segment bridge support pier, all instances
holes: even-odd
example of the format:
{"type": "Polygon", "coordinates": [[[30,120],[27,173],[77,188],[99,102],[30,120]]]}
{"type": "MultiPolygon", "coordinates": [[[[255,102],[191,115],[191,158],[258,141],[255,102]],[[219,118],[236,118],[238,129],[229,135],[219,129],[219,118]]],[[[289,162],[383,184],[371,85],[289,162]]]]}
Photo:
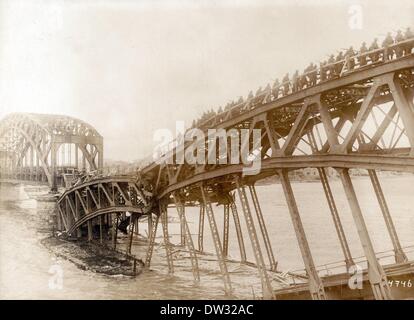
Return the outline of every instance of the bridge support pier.
{"type": "Polygon", "coordinates": [[[166,252],[166,257],[168,266],[169,274],[173,274],[174,272],[174,268],[173,259],[170,240],[169,238],[168,225],[168,215],[167,206],[160,205],[161,219],[162,228],[163,232],[163,236],[164,244],[166,252]]]}
{"type": "Polygon", "coordinates": [[[153,227],[152,215],[150,214],[148,214],[147,221],[148,226],[147,231],[148,229],[148,235],[147,242],[150,243],[150,240],[152,236],[152,225],[153,227]]]}
{"type": "Polygon", "coordinates": [[[103,217],[101,216],[99,216],[99,225],[100,239],[100,243],[103,244],[103,217]]]}
{"type": "Polygon", "coordinates": [[[130,221],[132,225],[132,227],[130,229],[129,240],[127,249],[127,253],[131,255],[132,249],[133,235],[135,227],[135,224],[137,219],[132,217],[134,216],[132,214],[130,217],[131,220],[130,221]]]}
{"type": "Polygon", "coordinates": [[[223,223],[223,254],[226,258],[228,256],[229,238],[229,213],[230,209],[228,204],[224,204],[223,208],[224,212],[223,223]]]}
{"type": "Polygon", "coordinates": [[[278,170],[279,175],[288,206],[291,217],[298,242],[307,273],[309,278],[310,293],[313,300],[322,300],[326,299],[325,293],[324,289],[323,284],[317,272],[303,226],[292,188],[289,179],[287,170],[278,170]]]}
{"type": "Polygon", "coordinates": [[[375,253],[358,201],[349,173],[349,169],[336,168],[340,175],[341,179],[351,211],[364,252],[368,262],[368,278],[372,288],[375,299],[379,300],[392,299],[392,297],[385,272],[377,259],[375,253]]]}
{"type": "MultiPolygon", "coordinates": [[[[185,246],[186,244],[186,233],[185,229],[186,231],[184,224],[180,223],[180,244],[181,246],[185,246]]],[[[183,208],[184,212],[185,210],[185,205],[183,208]]]]}
{"type": "MultiPolygon", "coordinates": [[[[151,228],[150,239],[146,256],[145,263],[145,267],[148,268],[150,267],[153,251],[155,245],[155,241],[158,224],[159,219],[159,215],[156,215],[155,221],[152,222],[151,228]]],[[[150,212],[149,215],[152,215],[150,212]]]]}
{"type": "Polygon", "coordinates": [[[263,298],[268,300],[275,298],[269,277],[266,268],[258,239],[253,220],[246,193],[244,186],[239,180],[239,177],[236,177],[235,180],[238,193],[241,202],[244,215],[248,231],[249,236],[252,246],[256,262],[257,270],[258,270],[261,281],[263,293],[263,298]]]}
{"type": "Polygon", "coordinates": [[[268,233],[263,216],[256,190],[254,185],[249,185],[249,189],[253,202],[259,224],[259,225],[263,238],[269,261],[271,270],[276,272],[277,268],[277,262],[275,259],[272,248],[270,240],[268,233]]]}
{"type": "Polygon", "coordinates": [[[368,170],[369,175],[377,198],[385,221],[387,229],[389,233],[393,246],[395,255],[395,259],[396,263],[403,263],[408,261],[407,257],[403,251],[395,228],[388,206],[386,201],[378,178],[375,170],[368,170]]]}
{"type": "Polygon", "coordinates": [[[201,281],[200,280],[199,270],[197,257],[192,238],[190,230],[187,223],[184,206],[178,196],[174,193],[172,193],[173,198],[176,206],[177,212],[179,216],[181,226],[184,226],[185,243],[189,251],[190,256],[191,260],[192,268],[194,279],[197,282],[201,281]]]}
{"type": "Polygon", "coordinates": [[[223,253],[222,246],[214,215],[213,209],[211,204],[206,193],[205,187],[202,184],[200,187],[203,200],[203,204],[206,212],[211,232],[219,265],[223,277],[224,287],[225,292],[228,296],[232,294],[232,288],[230,279],[225,259],[223,253]]]}
{"type": "Polygon", "coordinates": [[[199,252],[203,252],[204,236],[204,227],[205,213],[205,209],[204,205],[200,203],[199,217],[199,221],[198,240],[198,250],[199,252]]]}
{"type": "Polygon", "coordinates": [[[236,234],[239,246],[241,261],[242,263],[246,263],[247,261],[245,247],[240,223],[239,216],[237,209],[237,207],[233,199],[232,199],[229,205],[232,212],[233,219],[234,221],[236,234]]]}
{"type": "Polygon", "coordinates": [[[336,230],[345,259],[346,266],[348,270],[354,263],[350,249],[348,243],[337,208],[335,202],[329,183],[326,173],[325,168],[318,168],[318,172],[323,186],[324,191],[336,230]]]}
{"type": "Polygon", "coordinates": [[[117,240],[118,228],[119,218],[118,214],[115,214],[115,219],[113,219],[113,223],[112,228],[113,226],[112,232],[112,236],[113,248],[116,249],[117,244],[117,240]]]}

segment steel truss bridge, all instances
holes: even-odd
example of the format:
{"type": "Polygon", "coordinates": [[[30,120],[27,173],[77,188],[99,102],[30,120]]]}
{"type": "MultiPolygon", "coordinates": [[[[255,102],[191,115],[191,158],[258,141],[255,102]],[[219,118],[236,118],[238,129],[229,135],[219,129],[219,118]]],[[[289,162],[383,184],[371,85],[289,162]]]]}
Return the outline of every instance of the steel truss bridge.
{"type": "MultiPolygon", "coordinates": [[[[299,90],[292,90],[292,83],[288,84],[289,90],[280,96],[279,88],[270,88],[203,122],[193,140],[184,142],[184,152],[175,141],[159,159],[150,162],[141,168],[136,176],[111,176],[95,175],[67,189],[57,202],[57,227],[71,236],[82,236],[85,227],[89,239],[93,238],[92,226],[99,225],[101,241],[103,227],[114,228],[115,234],[120,223],[126,219],[125,212],[133,213],[127,222],[135,224],[140,216],[147,214],[150,228],[146,265],[150,262],[159,220],[161,221],[169,272],[175,271],[168,229],[167,207],[176,207],[181,224],[181,243],[188,248],[195,280],[199,281],[198,257],[203,251],[206,215],[226,293],[232,293],[231,279],[227,268],[229,241],[230,217],[232,217],[240,251],[241,263],[248,263],[246,256],[246,245],[251,245],[254,255],[254,264],[261,281],[264,298],[373,298],[377,299],[412,298],[414,289],[398,290],[388,284],[390,279],[411,279],[414,274],[414,261],[409,261],[400,241],[377,172],[383,170],[414,173],[414,55],[410,54],[397,58],[383,54],[383,58],[375,62],[360,65],[357,59],[351,61],[349,57],[339,62],[341,73],[326,79],[318,69],[316,82],[299,90]],[[348,273],[324,277],[315,265],[292,187],[289,171],[313,167],[321,181],[343,255],[343,265],[351,268],[357,259],[352,256],[330,183],[328,170],[336,171],[342,183],[368,266],[364,271],[365,292],[347,289],[348,273]],[[268,274],[279,272],[277,258],[273,250],[255,185],[258,181],[271,176],[277,176],[282,186],[306,272],[303,283],[280,289],[273,288],[268,274]],[[391,265],[381,265],[367,228],[350,173],[351,169],[367,170],[392,243],[395,263],[391,265]],[[252,175],[243,174],[246,167],[239,158],[239,164],[224,163],[221,153],[204,148],[196,149],[200,144],[206,146],[220,138],[208,132],[211,128],[238,131],[246,128],[252,137],[255,129],[260,129],[260,143],[238,141],[237,150],[248,148],[250,155],[260,162],[260,172],[252,175]],[[178,152],[193,153],[202,152],[203,156],[216,159],[216,163],[177,164],[178,152]],[[199,206],[199,230],[197,239],[193,239],[187,222],[185,209],[190,206],[199,206]],[[219,233],[213,208],[223,206],[224,231],[219,233]],[[242,235],[241,218],[245,220],[248,236],[242,235]]],[[[43,182],[53,186],[64,166],[56,161],[60,145],[75,144],[76,153],[81,150],[83,166],[87,171],[102,168],[102,137],[89,125],[70,117],[26,114],[12,114],[0,122],[0,137],[3,143],[1,179],[27,180],[43,182]]],[[[227,135],[224,139],[228,154],[234,141],[227,135]]],[[[76,154],[74,168],[80,168],[76,154]]]]}

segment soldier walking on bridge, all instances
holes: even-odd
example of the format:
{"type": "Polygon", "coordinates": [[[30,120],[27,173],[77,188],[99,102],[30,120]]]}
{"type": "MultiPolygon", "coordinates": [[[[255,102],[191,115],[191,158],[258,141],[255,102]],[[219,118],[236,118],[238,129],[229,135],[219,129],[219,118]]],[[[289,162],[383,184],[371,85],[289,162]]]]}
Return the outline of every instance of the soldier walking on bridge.
{"type": "Polygon", "coordinates": [[[366,46],[366,42],[363,42],[361,47],[359,51],[359,55],[358,60],[360,67],[365,66],[367,63],[367,55],[364,54],[368,51],[368,50],[366,46]]]}
{"type": "Polygon", "coordinates": [[[327,62],[328,62],[328,69],[329,73],[328,75],[328,79],[332,79],[334,77],[335,69],[334,62],[335,64],[335,58],[333,54],[331,54],[327,62]]]}
{"type": "Polygon", "coordinates": [[[325,67],[327,64],[327,62],[326,61],[322,61],[321,63],[320,61],[320,81],[322,82],[327,80],[327,68],[325,67]]]}
{"type": "Polygon", "coordinates": [[[280,84],[278,79],[276,79],[273,84],[272,90],[273,98],[276,100],[278,98],[279,94],[280,84]]]}
{"type": "Polygon", "coordinates": [[[297,92],[298,90],[299,92],[300,86],[299,80],[300,82],[299,72],[300,71],[296,70],[292,77],[292,92],[297,92]]]}
{"type": "Polygon", "coordinates": [[[335,75],[339,77],[341,73],[343,66],[343,64],[344,56],[342,51],[340,51],[336,58],[335,71],[335,75]]]}
{"type": "Polygon", "coordinates": [[[383,57],[383,61],[392,60],[393,58],[394,50],[391,48],[390,48],[394,43],[394,41],[392,37],[390,32],[388,32],[386,37],[382,43],[383,48],[384,46],[383,57]]]}
{"type": "Polygon", "coordinates": [[[346,55],[347,64],[348,70],[353,70],[355,66],[355,59],[353,57],[355,56],[355,52],[353,48],[353,46],[350,46],[348,50],[347,50],[345,55],[346,55]]]}
{"type": "MultiPolygon", "coordinates": [[[[378,52],[374,52],[369,54],[369,57],[372,63],[374,63],[378,61],[379,59],[379,54],[378,52]]],[[[369,51],[374,51],[379,49],[378,43],[378,39],[376,37],[373,42],[369,48],[369,51]]]]}
{"type": "MultiPolygon", "coordinates": [[[[396,58],[399,58],[403,56],[404,54],[404,45],[402,44],[399,45],[394,48],[394,49],[396,56],[396,58]]],[[[395,43],[398,43],[404,41],[404,35],[403,35],[401,30],[398,30],[397,34],[395,38],[395,43]]]]}
{"type": "Polygon", "coordinates": [[[285,96],[289,94],[289,73],[287,73],[282,80],[283,91],[283,95],[285,96]]]}
{"type": "Polygon", "coordinates": [[[309,75],[310,82],[310,86],[312,86],[316,85],[317,81],[317,68],[316,64],[312,63],[311,63],[309,67],[310,74],[309,75]]]}

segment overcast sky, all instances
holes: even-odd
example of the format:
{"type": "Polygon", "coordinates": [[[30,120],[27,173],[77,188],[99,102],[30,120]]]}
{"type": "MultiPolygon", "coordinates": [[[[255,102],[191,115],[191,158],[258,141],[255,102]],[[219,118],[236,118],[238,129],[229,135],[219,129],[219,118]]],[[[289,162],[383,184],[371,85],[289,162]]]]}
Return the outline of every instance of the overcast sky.
{"type": "Polygon", "coordinates": [[[414,1],[164,1],[36,1],[0,0],[0,117],[13,111],[67,114],[91,123],[104,137],[106,158],[128,161],[148,156],[156,143],[153,139],[154,130],[161,128],[175,128],[175,120],[182,120],[189,124],[206,109],[215,108],[270,82],[286,73],[301,70],[311,61],[318,62],[337,50],[352,45],[358,47],[363,40],[370,41],[375,37],[383,37],[384,33],[414,25],[414,1]],[[362,9],[362,24],[355,20],[359,14],[358,7],[362,9]]]}

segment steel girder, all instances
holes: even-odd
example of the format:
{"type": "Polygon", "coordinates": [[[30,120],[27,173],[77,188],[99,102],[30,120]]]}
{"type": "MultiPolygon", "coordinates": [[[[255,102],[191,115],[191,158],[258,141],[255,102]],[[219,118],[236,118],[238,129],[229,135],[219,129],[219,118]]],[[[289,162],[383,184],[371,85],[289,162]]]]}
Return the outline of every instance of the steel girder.
{"type": "MultiPolygon", "coordinates": [[[[414,87],[414,57],[410,56],[403,61],[396,61],[381,65],[321,84],[318,91],[313,87],[308,89],[309,97],[302,91],[262,105],[215,125],[211,128],[231,130],[249,129],[250,135],[255,128],[262,131],[260,148],[255,149],[250,138],[248,147],[251,155],[255,152],[260,155],[261,169],[259,174],[247,177],[251,183],[269,175],[269,169],[287,168],[296,169],[309,167],[320,168],[337,166],[341,167],[406,171],[412,172],[414,141],[414,119],[412,91],[414,87]],[[389,145],[384,145],[384,137],[393,134],[389,145]],[[374,132],[367,132],[366,127],[375,127],[374,132]]],[[[172,159],[176,159],[176,149],[172,149],[161,161],[153,163],[141,169],[143,175],[152,182],[159,198],[163,198],[173,191],[188,187],[194,183],[202,181],[222,184],[225,190],[232,190],[236,187],[225,177],[235,173],[241,173],[246,166],[242,164],[229,164],[221,164],[218,155],[215,164],[176,164],[172,159]]],[[[218,136],[210,136],[206,133],[204,140],[186,144],[184,154],[188,150],[195,149],[194,144],[200,143],[207,147],[209,143],[218,141],[218,136]]],[[[201,197],[195,186],[192,201],[200,201],[201,197]]],[[[231,139],[227,136],[226,147],[228,153],[231,148],[231,139]]],[[[244,146],[239,142],[236,147],[241,151],[244,146]]],[[[205,160],[209,156],[205,146],[205,160]]]]}

